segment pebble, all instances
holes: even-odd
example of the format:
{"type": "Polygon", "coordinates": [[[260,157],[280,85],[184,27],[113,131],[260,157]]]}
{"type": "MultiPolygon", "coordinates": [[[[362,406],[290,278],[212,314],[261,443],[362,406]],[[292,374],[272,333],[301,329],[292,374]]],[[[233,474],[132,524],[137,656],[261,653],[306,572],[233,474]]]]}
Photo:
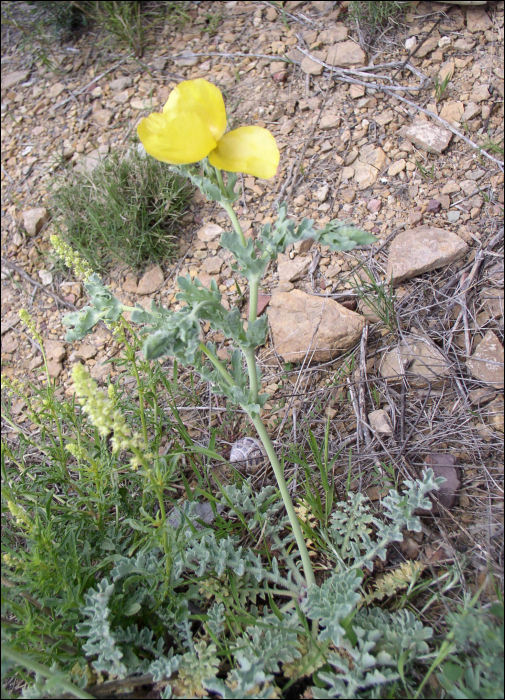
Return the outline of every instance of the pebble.
{"type": "Polygon", "coordinates": [[[460,211],[452,210],[454,211],[449,211],[447,214],[447,220],[451,223],[455,223],[460,219],[461,213],[460,211]]]}

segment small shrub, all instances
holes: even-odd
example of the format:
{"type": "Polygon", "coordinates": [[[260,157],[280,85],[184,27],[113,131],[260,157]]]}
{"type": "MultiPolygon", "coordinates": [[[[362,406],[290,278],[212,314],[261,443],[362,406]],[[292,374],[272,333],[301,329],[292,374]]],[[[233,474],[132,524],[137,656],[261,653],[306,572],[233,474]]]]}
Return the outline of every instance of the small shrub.
{"type": "Polygon", "coordinates": [[[114,152],[90,174],[78,173],[56,182],[53,195],[53,207],[60,213],[56,223],[66,241],[86,259],[93,269],[103,272],[117,261],[138,269],[151,262],[160,262],[172,255],[176,247],[180,218],[186,211],[192,190],[184,178],[168,172],[162,164],[151,158],[146,158],[133,147],[124,159],[114,152]]]}

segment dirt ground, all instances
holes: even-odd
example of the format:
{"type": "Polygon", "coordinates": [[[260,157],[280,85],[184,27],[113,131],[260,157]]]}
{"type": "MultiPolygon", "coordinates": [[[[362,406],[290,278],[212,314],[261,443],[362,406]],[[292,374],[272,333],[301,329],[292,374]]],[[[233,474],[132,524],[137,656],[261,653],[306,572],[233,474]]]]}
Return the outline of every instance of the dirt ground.
{"type": "MultiPolygon", "coordinates": [[[[379,500],[378,473],[386,462],[404,477],[413,475],[428,462],[452,479],[447,497],[417,540],[407,539],[400,556],[421,557],[434,566],[463,552],[481,580],[491,560],[498,575],[502,561],[503,499],[503,215],[503,137],[503,2],[491,2],[477,10],[446,3],[413,2],[405,17],[392,23],[373,38],[350,17],[348,2],[289,2],[284,19],[268,2],[191,2],[184,26],[159,25],[151,30],[142,59],[105,42],[93,31],[52,46],[51,57],[58,69],[51,71],[13,29],[3,29],[2,80],[2,372],[35,381],[42,363],[40,353],[19,322],[18,309],[28,308],[45,340],[52,374],[61,385],[61,395],[71,396],[70,373],[74,361],[83,360],[97,380],[117,379],[121,372],[101,363],[120,350],[104,328],[71,347],[64,343],[63,313],[86,304],[81,285],[53,265],[49,235],[54,231],[48,185],[65,167],[92,170],[98,159],[117,149],[127,149],[138,120],[161,107],[178,81],[203,77],[219,85],[225,98],[230,126],[263,124],[274,134],[282,156],[278,174],[271,182],[244,176],[238,214],[247,235],[255,235],[259,225],[273,221],[278,202],[287,201],[292,216],[314,218],[319,225],[335,218],[350,221],[378,236],[374,247],[336,255],[316,247],[294,250],[267,272],[262,288],[266,305],[273,293],[299,289],[319,300],[328,295],[368,318],[368,335],[344,356],[328,362],[285,366],[271,338],[259,354],[265,389],[272,396],[263,413],[279,451],[304,442],[309,426],[320,437],[329,418],[332,451],[343,450],[336,464],[337,481],[345,483],[351,459],[353,488],[364,488],[372,500],[379,500]],[[365,263],[378,283],[385,280],[395,239],[420,227],[443,229],[468,245],[463,256],[411,275],[397,285],[393,328],[387,326],[356,296],[353,270],[365,263]],[[407,130],[418,123],[438,125],[451,141],[437,153],[429,153],[407,130]],[[386,381],[388,362],[391,375],[405,347],[409,348],[404,366],[411,371],[406,381],[386,381]],[[371,410],[385,410],[391,430],[369,427],[371,410]],[[31,229],[27,211],[41,207],[49,211],[31,229]],[[337,65],[341,45],[349,42],[344,65],[337,65]],[[448,74],[450,79],[443,95],[437,87],[448,74]],[[487,144],[487,155],[474,146],[487,144]]],[[[107,281],[125,303],[157,301],[176,309],[174,277],[181,273],[217,281],[229,304],[241,303],[227,260],[216,239],[201,232],[208,224],[227,225],[220,208],[196,195],[185,218],[180,260],[139,274],[117,267],[107,281]]],[[[209,435],[198,414],[187,413],[196,440],[209,435]]],[[[31,430],[22,402],[12,408],[19,422],[31,430]]],[[[224,338],[203,330],[227,354],[224,338]]],[[[6,428],[6,441],[16,437],[6,428]]]]}

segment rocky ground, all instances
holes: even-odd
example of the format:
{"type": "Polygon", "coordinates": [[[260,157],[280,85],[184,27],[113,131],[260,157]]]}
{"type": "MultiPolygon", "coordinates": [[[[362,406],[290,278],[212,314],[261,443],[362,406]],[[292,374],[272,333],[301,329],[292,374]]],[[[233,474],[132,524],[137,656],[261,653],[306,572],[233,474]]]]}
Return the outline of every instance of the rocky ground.
{"type": "MultiPolygon", "coordinates": [[[[503,150],[503,22],[504,2],[469,8],[452,3],[412,2],[405,19],[392,24],[370,44],[368,35],[350,18],[348,2],[287,2],[285,19],[268,3],[258,2],[192,3],[184,27],[156,26],[142,59],[101,46],[93,32],[53,48],[57,74],[20,47],[19,36],[6,29],[2,61],[2,365],[4,373],[34,380],[43,360],[19,322],[18,310],[26,306],[36,320],[62,394],[71,395],[70,370],[76,360],[84,361],[96,379],[117,378],[122,370],[102,363],[120,352],[107,330],[100,328],[82,343],[66,346],[61,319],[68,307],[85,305],[80,284],[52,267],[49,239],[53,226],[48,187],[63,166],[91,171],[113,149],[126,149],[139,118],[160,109],[179,80],[203,77],[219,85],[225,97],[230,125],[260,124],[273,131],[281,152],[281,166],[272,182],[243,176],[239,215],[245,234],[254,237],[260,225],[273,221],[278,202],[287,201],[292,215],[313,217],[319,225],[338,217],[373,232],[379,241],[371,248],[336,255],[305,242],[280,257],[264,279],[260,305],[269,315],[271,330],[268,345],[259,352],[267,392],[272,396],[263,413],[280,450],[301,440],[309,424],[320,436],[329,418],[332,449],[346,447],[336,464],[337,479],[346,480],[351,445],[354,487],[364,487],[373,500],[381,497],[373,478],[384,461],[406,476],[428,462],[452,479],[431,539],[422,552],[432,563],[452,557],[455,549],[469,551],[478,570],[502,557],[498,542],[503,529],[502,435],[503,431],[503,150]],[[368,280],[363,263],[377,283],[394,278],[396,301],[389,320],[355,291],[357,280],[368,280]],[[446,90],[436,89],[449,76],[446,90]],[[474,147],[487,143],[487,154],[474,147]]],[[[196,194],[187,216],[179,261],[136,274],[120,267],[111,274],[110,286],[127,303],[157,301],[176,309],[174,278],[179,274],[217,281],[226,303],[246,305],[237,290],[226,252],[220,249],[219,236],[227,221],[220,209],[196,194]]],[[[187,415],[196,439],[206,439],[199,415],[187,415]]],[[[223,337],[204,329],[223,357],[229,352],[223,337]]],[[[22,402],[12,408],[19,422],[31,429],[22,402]]],[[[421,540],[407,540],[407,557],[419,556],[421,540]]]]}

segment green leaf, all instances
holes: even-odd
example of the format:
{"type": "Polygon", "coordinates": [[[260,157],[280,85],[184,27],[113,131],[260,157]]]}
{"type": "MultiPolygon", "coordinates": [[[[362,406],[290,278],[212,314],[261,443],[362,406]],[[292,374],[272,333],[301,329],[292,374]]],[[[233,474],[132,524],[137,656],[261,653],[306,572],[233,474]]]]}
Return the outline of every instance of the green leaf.
{"type": "Polygon", "coordinates": [[[94,327],[102,318],[102,313],[89,306],[87,306],[77,312],[73,312],[67,315],[62,319],[62,323],[67,326],[73,326],[73,328],[67,332],[65,338],[66,342],[73,342],[77,340],[80,340],[90,333],[94,327]]]}
{"type": "Polygon", "coordinates": [[[229,233],[225,231],[221,236],[221,246],[233,253],[239,264],[239,266],[232,264],[232,268],[248,279],[249,281],[261,279],[269,262],[268,258],[258,257],[257,251],[254,243],[251,238],[246,239],[245,247],[238,233],[234,231],[229,233]]]}
{"type": "Polygon", "coordinates": [[[347,251],[352,249],[357,245],[367,245],[375,243],[377,240],[375,236],[365,231],[337,220],[333,220],[326,225],[318,234],[317,239],[321,245],[328,245],[332,251],[347,251]]]}

